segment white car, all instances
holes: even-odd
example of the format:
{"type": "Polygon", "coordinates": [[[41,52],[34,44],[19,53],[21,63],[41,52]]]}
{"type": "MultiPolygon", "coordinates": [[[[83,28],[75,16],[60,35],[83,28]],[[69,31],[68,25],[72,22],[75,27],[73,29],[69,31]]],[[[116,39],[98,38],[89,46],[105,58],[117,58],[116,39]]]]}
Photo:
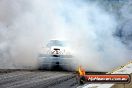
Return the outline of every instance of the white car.
{"type": "Polygon", "coordinates": [[[50,40],[47,45],[45,51],[47,53],[43,53],[39,54],[39,69],[56,69],[56,70],[60,68],[68,70],[72,70],[73,61],[72,57],[74,56],[72,56],[70,51],[66,45],[67,44],[63,41],[57,40],[50,40]]]}

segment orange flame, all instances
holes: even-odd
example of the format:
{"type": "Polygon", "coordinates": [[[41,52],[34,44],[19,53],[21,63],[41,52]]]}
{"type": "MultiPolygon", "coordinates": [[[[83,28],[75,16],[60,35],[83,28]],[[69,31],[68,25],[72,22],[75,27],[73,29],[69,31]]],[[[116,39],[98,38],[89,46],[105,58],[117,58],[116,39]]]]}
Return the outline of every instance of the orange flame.
{"type": "Polygon", "coordinates": [[[81,67],[83,66],[79,66],[78,71],[80,76],[84,76],[85,74],[85,70],[81,67]]]}

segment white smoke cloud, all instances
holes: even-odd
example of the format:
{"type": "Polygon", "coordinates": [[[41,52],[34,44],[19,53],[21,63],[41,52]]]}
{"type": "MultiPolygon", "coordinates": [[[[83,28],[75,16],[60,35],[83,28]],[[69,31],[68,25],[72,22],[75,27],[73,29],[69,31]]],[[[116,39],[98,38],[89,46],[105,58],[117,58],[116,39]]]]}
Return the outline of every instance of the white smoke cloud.
{"type": "Polygon", "coordinates": [[[15,67],[22,68],[27,66],[36,67],[37,65],[37,57],[38,53],[42,46],[42,44],[46,44],[49,39],[55,38],[59,38],[68,40],[75,57],[74,59],[79,61],[79,64],[84,66],[87,70],[108,71],[114,67],[120,65],[129,61],[129,51],[125,49],[124,45],[117,39],[113,37],[113,33],[114,33],[116,29],[117,23],[113,15],[108,13],[99,6],[98,4],[94,3],[87,2],[83,0],[82,1],[76,0],[55,0],[16,0],[12,1],[6,0],[0,0],[0,37],[0,51],[1,56],[5,54],[9,57],[1,57],[0,68],[17,68],[15,67]],[[7,51],[4,50],[9,50],[7,51]]]}

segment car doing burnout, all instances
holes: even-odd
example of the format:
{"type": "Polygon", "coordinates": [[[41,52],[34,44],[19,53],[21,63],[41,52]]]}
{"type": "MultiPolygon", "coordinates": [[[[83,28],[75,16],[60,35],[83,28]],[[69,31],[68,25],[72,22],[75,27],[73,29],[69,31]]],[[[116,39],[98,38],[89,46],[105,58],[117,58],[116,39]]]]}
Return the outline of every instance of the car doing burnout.
{"type": "Polygon", "coordinates": [[[57,40],[50,40],[47,45],[43,52],[40,54],[39,55],[39,69],[54,69],[60,67],[58,68],[62,68],[68,70],[73,70],[73,69],[75,65],[73,62],[72,56],[70,51],[66,45],[67,44],[63,41],[57,40]]]}

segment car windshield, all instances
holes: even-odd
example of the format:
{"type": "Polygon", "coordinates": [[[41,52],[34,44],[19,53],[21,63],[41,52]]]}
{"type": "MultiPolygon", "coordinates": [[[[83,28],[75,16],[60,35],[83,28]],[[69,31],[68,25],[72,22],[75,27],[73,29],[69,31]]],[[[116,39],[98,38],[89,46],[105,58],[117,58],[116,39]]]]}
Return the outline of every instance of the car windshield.
{"type": "Polygon", "coordinates": [[[64,42],[63,41],[55,40],[51,40],[47,45],[47,47],[56,46],[62,46],[63,47],[64,46],[64,42]]]}

